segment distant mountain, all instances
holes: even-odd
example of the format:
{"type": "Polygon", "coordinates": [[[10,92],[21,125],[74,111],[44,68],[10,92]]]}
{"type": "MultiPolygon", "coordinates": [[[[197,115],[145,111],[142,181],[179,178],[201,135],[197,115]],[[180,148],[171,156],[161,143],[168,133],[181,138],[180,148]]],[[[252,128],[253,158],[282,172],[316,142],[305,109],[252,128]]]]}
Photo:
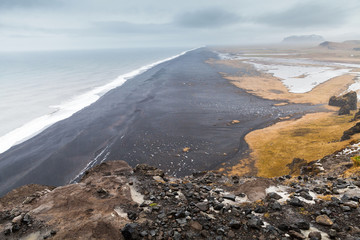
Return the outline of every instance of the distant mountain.
{"type": "Polygon", "coordinates": [[[326,48],[332,50],[354,50],[359,51],[360,49],[360,40],[347,40],[349,41],[339,42],[334,42],[326,41],[319,44],[319,47],[326,48]]]}
{"type": "Polygon", "coordinates": [[[297,36],[291,36],[284,38],[282,42],[284,43],[291,44],[304,44],[319,43],[324,41],[324,39],[322,36],[318,35],[301,35],[297,36]]]}

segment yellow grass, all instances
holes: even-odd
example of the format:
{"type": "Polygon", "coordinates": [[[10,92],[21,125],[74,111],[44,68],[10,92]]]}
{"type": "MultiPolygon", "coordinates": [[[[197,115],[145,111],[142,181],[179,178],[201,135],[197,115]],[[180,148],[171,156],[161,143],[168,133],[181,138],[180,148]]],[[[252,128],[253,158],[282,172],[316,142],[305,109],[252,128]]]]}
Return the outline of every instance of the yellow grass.
{"type": "MultiPolygon", "coordinates": [[[[259,176],[268,177],[280,176],[289,173],[289,169],[285,166],[293,161],[294,157],[302,158],[308,161],[316,160],[334,152],[348,145],[351,140],[339,142],[344,130],[348,129],[355,124],[349,121],[353,116],[339,116],[335,113],[315,113],[309,114],[298,120],[292,120],[278,123],[270,127],[263,129],[250,132],[245,138],[252,151],[251,156],[255,161],[255,166],[257,167],[259,176]]],[[[237,166],[232,169],[235,171],[237,166]]]]}
{"type": "MultiPolygon", "coordinates": [[[[307,161],[312,161],[323,157],[347,146],[352,139],[359,137],[359,134],[353,136],[351,140],[340,142],[338,141],[341,137],[344,131],[353,126],[355,122],[348,122],[353,116],[338,116],[337,112],[339,108],[327,106],[330,97],[334,95],[338,95],[344,92],[355,80],[355,74],[348,74],[336,77],[318,85],[309,92],[300,94],[290,93],[280,80],[270,74],[258,72],[251,64],[244,63],[242,60],[209,60],[208,63],[213,64],[221,64],[230,66],[241,70],[241,74],[229,75],[225,73],[221,73],[223,77],[227,79],[233,84],[251,94],[267,99],[283,101],[275,105],[279,106],[291,103],[299,103],[322,104],[332,112],[309,114],[298,120],[289,120],[286,118],[282,118],[283,121],[267,128],[250,132],[245,138],[252,152],[248,159],[241,159],[238,164],[234,166],[229,170],[229,174],[238,175],[243,175],[253,172],[254,164],[258,171],[258,176],[269,177],[278,176],[288,174],[290,170],[285,166],[289,163],[296,157],[305,159],[307,161]],[[242,75],[245,69],[248,75],[242,75]]],[[[344,50],[330,51],[322,48],[302,49],[271,49],[267,50],[259,49],[241,49],[235,47],[220,50],[233,53],[240,52],[247,52],[260,54],[276,52],[281,53],[296,53],[285,57],[290,58],[308,58],[316,60],[341,62],[360,63],[360,56],[359,52],[344,50]]],[[[355,173],[359,171],[352,168],[348,175],[355,173]]],[[[306,75],[298,75],[299,79],[306,75]]],[[[353,69],[355,72],[360,69],[353,69]]]]}
{"type": "Polygon", "coordinates": [[[232,175],[236,175],[243,176],[249,174],[250,172],[251,171],[248,163],[252,161],[249,159],[243,159],[236,165],[231,167],[228,171],[229,174],[232,175]]]}
{"type": "Polygon", "coordinates": [[[279,79],[269,75],[264,75],[257,77],[245,76],[247,77],[229,76],[223,76],[236,86],[245,90],[249,93],[253,94],[266,99],[277,100],[286,100],[293,103],[301,103],[322,104],[326,104],[331,96],[340,94],[346,90],[353,82],[354,84],[355,76],[349,74],[333,78],[315,87],[312,91],[305,93],[290,93],[286,87],[282,83],[279,79]]]}
{"type": "Polygon", "coordinates": [[[355,177],[359,177],[360,175],[360,167],[358,166],[353,166],[353,167],[349,169],[344,172],[342,177],[346,178],[355,177]]]}
{"type": "Polygon", "coordinates": [[[325,201],[331,201],[331,197],[332,199],[333,195],[325,195],[323,196],[317,196],[317,198],[322,200],[325,201]]]}

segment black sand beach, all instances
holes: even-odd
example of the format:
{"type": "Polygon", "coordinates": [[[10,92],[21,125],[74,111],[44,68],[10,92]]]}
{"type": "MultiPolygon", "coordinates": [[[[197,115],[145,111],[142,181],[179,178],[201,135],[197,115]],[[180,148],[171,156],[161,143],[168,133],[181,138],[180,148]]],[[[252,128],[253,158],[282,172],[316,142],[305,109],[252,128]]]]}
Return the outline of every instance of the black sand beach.
{"type": "Polygon", "coordinates": [[[233,164],[246,154],[247,146],[243,138],[249,131],[266,126],[287,115],[299,116],[307,112],[316,111],[317,106],[297,105],[274,106],[276,101],[265,100],[251,95],[232,85],[226,80],[222,78],[219,72],[233,72],[239,70],[224,66],[215,66],[204,62],[210,58],[217,58],[216,54],[205,48],[202,48],[188,53],[171,61],[163,63],[128,81],[124,85],[109,92],[98,101],[67,119],[53,125],[38,135],[0,155],[0,196],[18,186],[31,183],[50,185],[61,185],[72,181],[91,162],[95,164],[105,160],[125,160],[132,166],[141,163],[147,163],[163,169],[172,175],[183,176],[196,171],[220,168],[222,163],[233,164]],[[233,120],[240,120],[238,124],[228,125],[233,120]],[[185,147],[189,148],[189,152],[182,152],[185,147]]]}

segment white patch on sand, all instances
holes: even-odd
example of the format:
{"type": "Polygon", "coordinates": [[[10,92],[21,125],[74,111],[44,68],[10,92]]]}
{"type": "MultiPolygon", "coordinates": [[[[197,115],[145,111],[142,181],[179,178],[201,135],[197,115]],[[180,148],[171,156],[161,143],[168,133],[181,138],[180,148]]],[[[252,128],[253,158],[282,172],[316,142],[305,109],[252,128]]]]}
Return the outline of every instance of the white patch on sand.
{"type": "Polygon", "coordinates": [[[123,209],[119,208],[121,207],[117,207],[113,210],[117,213],[118,216],[123,218],[128,219],[127,215],[128,214],[124,212],[123,209]]]}
{"type": "MultiPolygon", "coordinates": [[[[265,55],[263,54],[236,54],[218,53],[219,57],[224,60],[239,60],[252,65],[258,70],[267,73],[269,73],[280,79],[290,92],[295,93],[303,93],[311,91],[314,87],[335,77],[341,76],[350,73],[360,77],[360,72],[352,72],[353,68],[360,68],[360,64],[343,63],[319,61],[303,58],[295,58],[297,59],[282,57],[262,57],[258,55],[265,55]]],[[[360,81],[351,85],[347,91],[360,91],[360,81]]],[[[270,55],[280,55],[278,54],[267,54],[270,55]]]]}
{"type": "Polygon", "coordinates": [[[34,232],[36,233],[31,233],[31,234],[25,237],[19,239],[22,240],[35,240],[42,239],[41,237],[40,239],[40,234],[41,236],[40,232],[34,232]]]}
{"type": "Polygon", "coordinates": [[[270,186],[265,190],[266,194],[273,192],[274,192],[281,196],[282,198],[277,201],[281,203],[288,201],[290,195],[287,190],[288,190],[288,187],[284,186],[270,186]]]}
{"type": "Polygon", "coordinates": [[[345,194],[350,197],[358,196],[360,191],[360,189],[357,187],[353,187],[355,188],[350,188],[338,189],[339,194],[340,192],[339,196],[336,197],[340,199],[345,195],[345,194]]]}
{"type": "Polygon", "coordinates": [[[129,186],[130,192],[132,200],[137,203],[140,204],[144,202],[144,196],[136,190],[134,186],[130,185],[129,186]]]}
{"type": "Polygon", "coordinates": [[[356,152],[360,151],[360,142],[358,143],[356,143],[349,146],[344,149],[340,152],[337,153],[336,156],[347,155],[349,155],[355,152],[356,152]]]}
{"type": "Polygon", "coordinates": [[[264,72],[270,73],[274,76],[280,79],[283,83],[289,90],[289,92],[296,93],[303,93],[311,91],[314,87],[331,79],[348,73],[350,72],[350,69],[338,69],[327,67],[312,66],[278,65],[272,65],[262,64],[251,62],[246,62],[252,64],[257,69],[264,72]],[[302,74],[305,77],[299,78],[302,74]]]}
{"type": "MultiPolygon", "coordinates": [[[[305,237],[308,237],[308,234],[311,232],[320,232],[322,238],[320,239],[325,240],[330,240],[330,239],[327,233],[323,232],[320,230],[316,228],[312,227],[311,226],[309,230],[301,230],[301,232],[305,237]]],[[[307,239],[309,238],[305,238],[307,239]]]]}

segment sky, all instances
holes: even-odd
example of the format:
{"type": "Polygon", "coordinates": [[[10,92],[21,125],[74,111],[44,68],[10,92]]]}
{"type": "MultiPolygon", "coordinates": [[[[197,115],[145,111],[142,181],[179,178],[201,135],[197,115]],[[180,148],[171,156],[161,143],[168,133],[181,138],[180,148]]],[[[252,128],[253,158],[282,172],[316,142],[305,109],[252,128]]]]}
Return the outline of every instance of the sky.
{"type": "Polygon", "coordinates": [[[243,0],[143,0],[0,0],[0,51],[44,50],[57,49],[127,48],[148,47],[197,47],[207,45],[239,45],[280,43],[286,36],[317,34],[330,41],[340,41],[354,39],[360,39],[360,0],[354,0],[243,0]]]}

